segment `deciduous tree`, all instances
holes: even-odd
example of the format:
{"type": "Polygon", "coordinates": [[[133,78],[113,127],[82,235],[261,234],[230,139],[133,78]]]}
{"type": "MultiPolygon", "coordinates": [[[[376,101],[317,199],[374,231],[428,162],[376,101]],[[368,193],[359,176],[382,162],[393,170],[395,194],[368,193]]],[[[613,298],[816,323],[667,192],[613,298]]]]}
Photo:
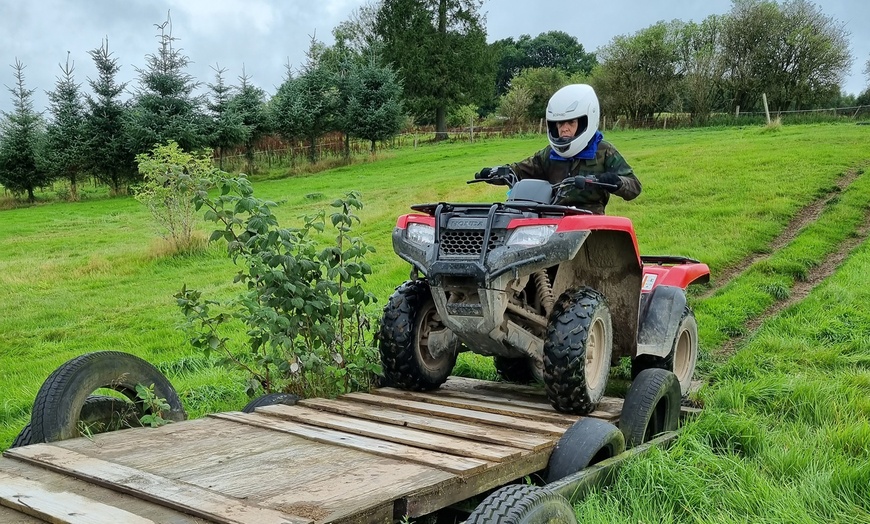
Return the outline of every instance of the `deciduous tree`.
{"type": "Polygon", "coordinates": [[[487,44],[483,17],[478,13],[483,0],[383,0],[376,19],[376,32],[384,40],[384,60],[397,68],[404,87],[405,100],[409,109],[420,121],[435,121],[437,139],[446,139],[446,115],[450,107],[471,103],[481,104],[491,99],[495,72],[495,60],[487,44]]]}

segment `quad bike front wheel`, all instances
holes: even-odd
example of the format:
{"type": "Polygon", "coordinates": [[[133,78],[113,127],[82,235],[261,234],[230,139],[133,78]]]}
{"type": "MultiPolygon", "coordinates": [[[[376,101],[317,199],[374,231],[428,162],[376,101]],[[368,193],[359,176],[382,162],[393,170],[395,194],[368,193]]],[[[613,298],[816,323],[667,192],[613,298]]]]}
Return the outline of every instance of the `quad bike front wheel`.
{"type": "Polygon", "coordinates": [[[429,345],[430,337],[440,336],[443,340],[448,329],[443,323],[435,306],[428,283],[423,280],[407,281],[395,290],[385,307],[379,334],[379,347],[384,374],[388,384],[407,390],[424,391],[436,389],[445,382],[455,365],[457,354],[456,348],[442,348],[438,351],[429,345]]]}
{"type": "Polygon", "coordinates": [[[585,287],[571,293],[562,294],[552,314],[544,347],[544,381],[548,398],[556,410],[581,415],[591,413],[603,396],[611,364],[613,339],[613,332],[611,316],[604,296],[593,289],[585,287]]]}
{"type": "Polygon", "coordinates": [[[663,358],[651,355],[638,355],[632,362],[632,379],[636,378],[639,373],[645,369],[654,368],[663,369],[673,372],[676,376],[679,383],[682,396],[686,396],[689,390],[697,362],[699,350],[698,341],[698,327],[693,313],[690,308],[686,307],[681,317],[670,351],[663,358]]]}

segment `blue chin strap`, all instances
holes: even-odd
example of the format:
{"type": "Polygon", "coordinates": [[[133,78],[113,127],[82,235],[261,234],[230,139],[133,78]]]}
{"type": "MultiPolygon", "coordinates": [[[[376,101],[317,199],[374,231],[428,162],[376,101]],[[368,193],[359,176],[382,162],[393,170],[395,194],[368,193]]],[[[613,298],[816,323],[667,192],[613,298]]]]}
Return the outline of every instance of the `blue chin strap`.
{"type": "Polygon", "coordinates": [[[549,158],[552,160],[561,161],[567,161],[579,159],[590,160],[595,158],[597,151],[598,145],[603,138],[603,134],[598,130],[593,136],[585,148],[577,154],[572,157],[568,158],[563,157],[557,154],[555,150],[551,150],[549,158]]]}

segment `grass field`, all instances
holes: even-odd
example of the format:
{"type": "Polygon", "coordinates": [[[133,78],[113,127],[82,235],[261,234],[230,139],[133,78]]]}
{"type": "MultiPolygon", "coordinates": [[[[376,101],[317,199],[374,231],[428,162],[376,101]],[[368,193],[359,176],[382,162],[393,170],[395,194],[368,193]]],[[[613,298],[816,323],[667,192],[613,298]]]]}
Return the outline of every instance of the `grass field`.
{"type": "MultiPolygon", "coordinates": [[[[870,273],[870,254],[864,245],[809,297],[765,323],[756,334],[747,332],[746,325],[783,299],[844,242],[859,235],[870,201],[870,178],[859,175],[828,203],[821,215],[778,252],[768,252],[794,216],[816,199],[837,190],[837,182],[870,166],[870,133],[865,126],[841,125],[785,126],[776,131],[748,128],[613,132],[606,135],[632,164],[645,189],[635,202],[613,201],[607,212],[632,218],[643,254],[676,254],[698,258],[711,266],[714,289],[698,289],[691,298],[701,327],[701,374],[712,382],[700,392],[706,408],[670,451],[636,461],[620,476],[615,489],[595,494],[577,507],[583,522],[768,522],[867,521],[870,517],[870,370],[870,292],[861,276],[870,273]],[[769,255],[720,288],[716,277],[758,253],[769,255]],[[732,356],[720,349],[737,336],[749,336],[732,356]]],[[[245,401],[241,377],[215,367],[189,347],[177,327],[182,319],[172,297],[185,283],[215,297],[234,294],[231,278],[236,271],[220,244],[192,257],[163,257],[146,209],[130,197],[12,209],[0,212],[4,224],[0,239],[0,449],[5,449],[26,422],[35,393],[49,372],[73,356],[96,350],[120,350],[136,354],[157,365],[171,379],[191,415],[241,408],[245,401]]],[[[360,190],[365,206],[359,233],[378,250],[370,259],[376,271],[369,286],[382,302],[407,276],[408,266],[392,253],[389,236],[397,215],[406,212],[408,204],[443,200],[490,201],[504,198],[504,188],[464,184],[481,167],[518,160],[536,151],[544,142],[539,137],[427,146],[390,152],[377,160],[305,176],[279,178],[280,172],[254,182],[257,197],[284,201],[277,211],[283,225],[292,225],[299,215],[316,211],[349,190],[360,190]]],[[[486,366],[481,360],[467,359],[463,366],[486,366]]]]}

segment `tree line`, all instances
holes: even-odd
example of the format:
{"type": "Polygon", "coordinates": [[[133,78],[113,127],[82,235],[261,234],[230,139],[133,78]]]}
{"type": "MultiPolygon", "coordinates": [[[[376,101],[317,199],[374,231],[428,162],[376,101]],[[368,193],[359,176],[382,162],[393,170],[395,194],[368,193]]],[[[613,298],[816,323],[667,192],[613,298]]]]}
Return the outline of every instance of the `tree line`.
{"type": "MultiPolygon", "coordinates": [[[[600,95],[603,114],[639,121],[663,112],[688,114],[693,122],[703,126],[713,114],[760,110],[760,93],[765,93],[773,112],[870,103],[870,86],[857,96],[842,94],[841,83],[853,60],[844,24],[824,14],[820,7],[807,0],[734,0],[730,12],[697,22],[659,22],[634,33],[617,36],[593,53],[586,50],[576,37],[557,30],[487,43],[482,0],[371,0],[332,30],[335,42],[331,47],[312,38],[303,66],[294,72],[288,65],[284,81],[272,96],[254,85],[244,70],[234,85],[226,80],[226,69],[214,66],[214,81],[203,84],[186,72],[190,60],[175,44],[168,20],[159,26],[157,52],[146,56],[135,87],[118,82],[119,60],[110,53],[108,39],[89,52],[99,73],[87,81],[91,92],[83,92],[68,58],[62,66],[46,114],[34,110],[21,61],[14,62],[13,109],[0,121],[0,184],[15,195],[33,200],[35,190],[57,180],[67,180],[73,200],[80,182],[90,176],[119,193],[140,180],[134,158],[158,144],[174,141],[187,152],[211,147],[220,164],[226,152],[242,149],[251,165],[258,142],[268,135],[307,144],[311,161],[317,161],[317,141],[329,133],[342,133],[347,155],[351,138],[375,143],[390,139],[411,124],[434,125],[437,139],[447,138],[447,127],[495,115],[509,124],[521,125],[541,118],[550,94],[569,82],[591,83],[600,95]]],[[[865,69],[870,84],[870,58],[865,69]]]]}

